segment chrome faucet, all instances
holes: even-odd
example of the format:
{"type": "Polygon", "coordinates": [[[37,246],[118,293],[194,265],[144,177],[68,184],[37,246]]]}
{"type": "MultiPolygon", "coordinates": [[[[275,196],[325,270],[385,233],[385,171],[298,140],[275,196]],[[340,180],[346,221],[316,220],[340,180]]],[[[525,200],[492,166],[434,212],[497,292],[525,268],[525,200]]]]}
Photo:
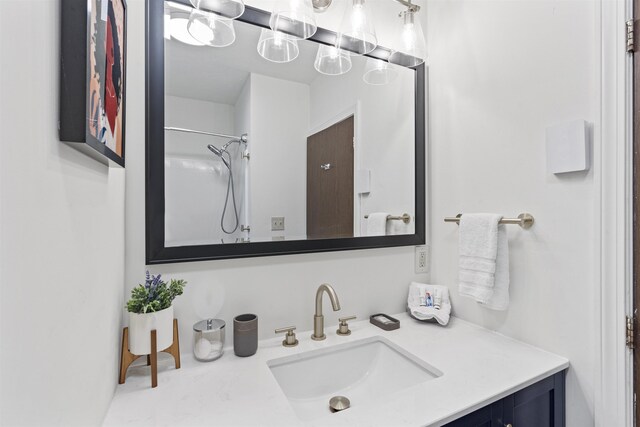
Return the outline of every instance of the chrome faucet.
{"type": "Polygon", "coordinates": [[[314,331],[311,338],[318,341],[326,339],[326,335],[324,333],[324,317],[322,313],[322,303],[323,293],[326,292],[331,300],[333,311],[337,311],[340,310],[340,303],[334,289],[328,284],[321,284],[317,290],[316,295],[316,304],[314,319],[314,331]]]}

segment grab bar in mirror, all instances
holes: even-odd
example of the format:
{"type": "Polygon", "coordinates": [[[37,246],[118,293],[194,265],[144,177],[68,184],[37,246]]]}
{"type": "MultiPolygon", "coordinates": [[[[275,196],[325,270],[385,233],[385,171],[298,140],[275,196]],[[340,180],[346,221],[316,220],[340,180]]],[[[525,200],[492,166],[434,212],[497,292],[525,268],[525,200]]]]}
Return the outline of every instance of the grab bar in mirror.
{"type": "MultiPolygon", "coordinates": [[[[520,213],[517,218],[504,218],[499,221],[500,224],[513,224],[520,225],[524,229],[529,229],[534,223],[534,218],[531,214],[527,213],[520,213]]],[[[444,220],[446,222],[455,222],[459,224],[461,215],[463,214],[459,214],[455,217],[445,217],[444,220]]]]}
{"type": "MultiPolygon", "coordinates": [[[[400,216],[388,215],[386,219],[388,220],[386,221],[393,220],[401,220],[406,224],[410,223],[411,219],[411,218],[410,214],[405,213],[404,214],[400,216]]],[[[365,215],[364,218],[367,219],[369,218],[369,215],[365,215]]]]}

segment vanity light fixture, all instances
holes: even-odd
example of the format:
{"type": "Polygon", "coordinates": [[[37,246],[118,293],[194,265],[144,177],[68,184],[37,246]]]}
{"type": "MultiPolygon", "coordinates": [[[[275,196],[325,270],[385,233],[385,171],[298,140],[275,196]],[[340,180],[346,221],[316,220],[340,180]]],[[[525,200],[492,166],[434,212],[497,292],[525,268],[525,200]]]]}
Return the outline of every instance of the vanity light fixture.
{"type": "Polygon", "coordinates": [[[307,39],[313,36],[317,30],[317,25],[315,20],[314,11],[311,0],[277,0],[269,21],[269,25],[271,29],[288,35],[297,39],[307,39]]]}
{"type": "Polygon", "coordinates": [[[231,45],[235,40],[236,36],[232,20],[213,13],[203,11],[194,8],[191,13],[187,27],[188,31],[194,39],[205,45],[215,47],[225,47],[231,45]]]}
{"type": "Polygon", "coordinates": [[[299,49],[297,40],[290,36],[283,33],[266,29],[262,29],[259,41],[257,47],[258,53],[264,58],[272,62],[281,63],[291,62],[297,58],[299,54],[299,49]]]}
{"type": "Polygon", "coordinates": [[[397,77],[398,73],[394,66],[387,62],[372,58],[367,58],[367,60],[363,77],[364,82],[371,85],[383,85],[391,83],[397,77]]]}
{"type": "Polygon", "coordinates": [[[401,25],[400,31],[401,37],[399,43],[396,44],[395,48],[391,53],[388,60],[391,63],[407,67],[414,67],[423,63],[427,55],[425,37],[419,19],[416,19],[416,14],[420,8],[416,5],[404,1],[396,0],[407,6],[407,10],[400,13],[401,25]]]}
{"type": "Polygon", "coordinates": [[[194,46],[203,46],[205,45],[192,37],[187,28],[189,23],[189,16],[191,15],[182,12],[176,13],[175,12],[171,14],[170,24],[170,31],[171,37],[183,43],[194,46]]]}
{"type": "Polygon", "coordinates": [[[363,55],[372,52],[377,46],[377,37],[371,16],[367,6],[364,0],[352,0],[352,7],[347,7],[344,15],[337,35],[335,44],[336,48],[344,50],[355,55],[363,55]]]}
{"type": "Polygon", "coordinates": [[[332,0],[312,0],[312,2],[313,8],[316,13],[321,13],[326,11],[332,3],[332,0]]]}
{"type": "Polygon", "coordinates": [[[235,19],[239,17],[244,13],[245,7],[243,0],[190,0],[191,4],[197,9],[213,13],[227,19],[235,19]]]}
{"type": "Polygon", "coordinates": [[[164,24],[164,35],[167,40],[172,38],[189,45],[196,46],[204,46],[204,44],[194,39],[189,32],[187,28],[192,8],[173,2],[167,2],[165,7],[164,24]]]}
{"type": "Polygon", "coordinates": [[[322,74],[335,76],[345,74],[351,69],[352,65],[350,54],[343,50],[336,48],[335,46],[319,45],[314,65],[315,69],[322,74]]]}

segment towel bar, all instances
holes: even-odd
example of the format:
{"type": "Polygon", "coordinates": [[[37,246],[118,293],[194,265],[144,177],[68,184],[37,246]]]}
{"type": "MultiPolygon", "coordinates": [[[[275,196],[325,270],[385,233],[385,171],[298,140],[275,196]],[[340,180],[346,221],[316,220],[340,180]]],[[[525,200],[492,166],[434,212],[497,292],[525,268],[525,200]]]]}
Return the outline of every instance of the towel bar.
{"type": "MultiPolygon", "coordinates": [[[[527,213],[520,213],[517,218],[504,218],[500,220],[499,224],[513,224],[520,225],[524,229],[529,229],[534,223],[534,218],[531,214],[527,213]]],[[[455,222],[459,224],[461,215],[463,214],[459,214],[455,217],[445,217],[444,220],[446,222],[455,222]]]]}
{"type": "MultiPolygon", "coordinates": [[[[388,215],[386,219],[389,220],[402,220],[405,224],[409,224],[411,220],[411,216],[409,214],[405,213],[404,214],[400,216],[388,215]]],[[[367,219],[369,218],[369,215],[365,215],[364,218],[367,219]]]]}

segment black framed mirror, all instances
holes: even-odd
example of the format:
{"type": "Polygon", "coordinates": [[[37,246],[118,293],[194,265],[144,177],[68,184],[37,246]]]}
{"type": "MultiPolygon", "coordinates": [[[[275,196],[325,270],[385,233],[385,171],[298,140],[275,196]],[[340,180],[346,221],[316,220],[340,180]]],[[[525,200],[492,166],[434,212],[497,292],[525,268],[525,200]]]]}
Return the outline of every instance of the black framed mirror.
{"type": "MultiPolygon", "coordinates": [[[[391,50],[381,47],[364,56],[344,55],[333,48],[336,33],[320,28],[310,39],[292,42],[287,62],[269,52],[268,43],[274,43],[267,12],[249,6],[233,24],[225,47],[203,46],[200,39],[188,39],[196,30],[187,28],[192,10],[189,0],[147,0],[146,96],[146,263],[150,264],[416,245],[425,244],[425,64],[410,69],[386,63],[391,50]],[[336,56],[347,63],[336,73],[336,56]],[[332,63],[322,63],[325,55],[332,63]]],[[[276,35],[276,45],[291,42],[276,35]]]]}

